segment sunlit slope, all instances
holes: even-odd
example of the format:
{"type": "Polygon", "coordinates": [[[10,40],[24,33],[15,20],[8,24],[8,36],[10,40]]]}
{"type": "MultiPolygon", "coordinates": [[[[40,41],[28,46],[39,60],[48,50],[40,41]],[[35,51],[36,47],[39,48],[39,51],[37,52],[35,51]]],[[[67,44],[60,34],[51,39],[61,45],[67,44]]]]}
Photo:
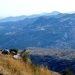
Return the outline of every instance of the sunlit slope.
{"type": "Polygon", "coordinates": [[[17,60],[12,57],[12,55],[1,55],[0,53],[0,73],[4,75],[61,75],[55,72],[49,71],[48,68],[43,66],[39,67],[34,65],[34,64],[27,62],[25,62],[21,59],[18,60],[17,58],[17,60]]]}

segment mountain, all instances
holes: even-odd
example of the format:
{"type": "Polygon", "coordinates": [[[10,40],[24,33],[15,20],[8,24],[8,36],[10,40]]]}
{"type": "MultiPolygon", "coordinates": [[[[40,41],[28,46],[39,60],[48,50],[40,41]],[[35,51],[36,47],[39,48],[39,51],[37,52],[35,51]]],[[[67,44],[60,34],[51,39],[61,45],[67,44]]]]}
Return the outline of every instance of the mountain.
{"type": "Polygon", "coordinates": [[[54,11],[50,13],[44,13],[31,15],[29,16],[25,16],[25,15],[13,17],[14,16],[3,18],[4,19],[0,19],[0,22],[12,22],[16,21],[23,20],[27,18],[33,18],[41,16],[51,16],[59,14],[61,12],[54,11]]]}
{"type": "Polygon", "coordinates": [[[50,13],[43,13],[39,15],[47,16],[51,16],[60,14],[60,12],[56,11],[54,11],[50,13]]]}
{"type": "Polygon", "coordinates": [[[50,13],[46,13],[45,15],[47,16],[56,15],[60,14],[60,12],[54,11],[50,13]]]}
{"type": "Polygon", "coordinates": [[[31,18],[27,18],[23,20],[14,22],[10,22],[0,23],[0,47],[4,48],[8,47],[9,48],[15,47],[21,49],[27,47],[35,47],[50,48],[56,48],[67,49],[65,48],[70,49],[75,49],[75,32],[74,34],[75,30],[75,14],[61,14],[63,13],[53,16],[43,16],[31,18]]]}
{"type": "Polygon", "coordinates": [[[16,17],[7,17],[0,20],[0,22],[11,22],[9,21],[13,22],[11,21],[15,22],[14,21],[22,20],[26,18],[26,16],[18,16],[16,17]]]}
{"type": "Polygon", "coordinates": [[[71,14],[75,13],[75,11],[72,11],[67,13],[71,14]]]}

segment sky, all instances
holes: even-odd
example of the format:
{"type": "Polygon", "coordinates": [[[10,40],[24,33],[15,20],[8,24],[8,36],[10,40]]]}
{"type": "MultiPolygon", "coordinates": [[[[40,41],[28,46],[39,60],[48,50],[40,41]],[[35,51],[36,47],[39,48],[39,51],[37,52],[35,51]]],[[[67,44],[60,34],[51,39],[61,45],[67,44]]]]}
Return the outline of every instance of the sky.
{"type": "Polygon", "coordinates": [[[0,0],[0,17],[14,16],[27,15],[37,14],[44,13],[49,13],[53,11],[58,11],[64,13],[68,12],[75,11],[75,0],[0,0]]]}

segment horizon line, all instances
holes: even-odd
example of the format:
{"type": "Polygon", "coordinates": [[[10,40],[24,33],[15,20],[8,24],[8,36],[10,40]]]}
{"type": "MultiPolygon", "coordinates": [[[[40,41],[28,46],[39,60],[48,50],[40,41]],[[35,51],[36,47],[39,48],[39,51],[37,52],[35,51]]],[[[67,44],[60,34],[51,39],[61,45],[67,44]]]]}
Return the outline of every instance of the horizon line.
{"type": "Polygon", "coordinates": [[[29,14],[18,15],[14,16],[16,15],[3,16],[0,16],[0,20],[1,19],[9,17],[14,17],[27,16],[27,17],[30,16],[37,15],[44,14],[42,15],[51,13],[56,12],[64,14],[67,13],[67,14],[71,14],[75,13],[75,11],[64,12],[56,11],[50,11],[52,12],[48,12],[36,13],[31,14],[27,15],[29,14]]]}

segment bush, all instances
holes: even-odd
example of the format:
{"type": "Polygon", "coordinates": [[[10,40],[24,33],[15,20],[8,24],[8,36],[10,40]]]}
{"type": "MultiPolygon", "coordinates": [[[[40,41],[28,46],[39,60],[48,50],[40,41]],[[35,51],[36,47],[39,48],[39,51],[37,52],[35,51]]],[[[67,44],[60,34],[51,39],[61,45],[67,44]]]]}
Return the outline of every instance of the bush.
{"type": "Polygon", "coordinates": [[[26,52],[26,49],[22,50],[22,52],[20,54],[24,61],[26,62],[28,60],[29,56],[29,52],[26,52]]]}
{"type": "Polygon", "coordinates": [[[11,53],[15,55],[18,53],[18,49],[14,48],[12,48],[8,51],[11,53]]]}
{"type": "Polygon", "coordinates": [[[69,68],[65,68],[62,72],[62,75],[74,75],[74,73],[72,71],[71,72],[69,68]]]}

